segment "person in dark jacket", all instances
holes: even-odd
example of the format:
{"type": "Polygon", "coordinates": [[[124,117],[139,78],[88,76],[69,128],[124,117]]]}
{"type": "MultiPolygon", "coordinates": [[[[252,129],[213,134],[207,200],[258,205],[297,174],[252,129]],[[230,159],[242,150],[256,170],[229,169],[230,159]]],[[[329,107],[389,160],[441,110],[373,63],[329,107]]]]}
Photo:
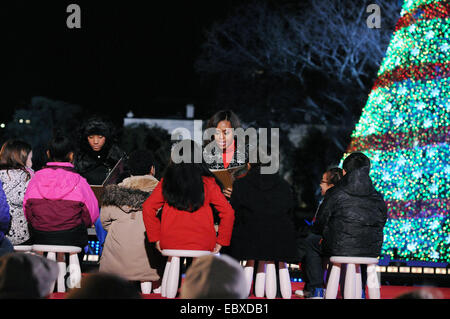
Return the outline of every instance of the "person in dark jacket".
{"type": "Polygon", "coordinates": [[[13,247],[9,240],[4,236],[8,231],[9,226],[11,217],[10,214],[10,208],[8,203],[7,198],[3,189],[3,184],[0,179],[0,256],[1,256],[13,251],[13,247]]]}
{"type": "Polygon", "coordinates": [[[78,146],[75,154],[74,161],[75,168],[81,176],[85,177],[90,185],[101,185],[104,181],[113,167],[118,163],[118,161],[126,155],[117,144],[115,131],[112,124],[105,120],[95,116],[88,119],[79,129],[79,137],[78,146]]]}
{"type": "MultiPolygon", "coordinates": [[[[303,278],[305,283],[303,291],[295,291],[296,294],[302,295],[306,298],[319,298],[323,297],[324,271],[325,264],[323,258],[322,258],[321,245],[322,236],[312,232],[312,225],[314,225],[318,213],[323,202],[323,198],[322,198],[312,219],[311,224],[301,235],[297,240],[297,246],[299,250],[299,254],[302,265],[303,278]]],[[[326,170],[323,174],[320,183],[321,195],[325,196],[329,190],[337,184],[343,175],[342,169],[337,167],[333,167],[326,170]]]]}
{"type": "Polygon", "coordinates": [[[318,213],[316,221],[313,227],[313,232],[323,235],[322,251],[325,256],[379,257],[383,242],[383,231],[387,218],[387,207],[382,195],[374,187],[370,175],[370,159],[361,152],[354,152],[343,161],[343,177],[336,186],[327,193],[318,213]]]}
{"type": "MultiPolygon", "coordinates": [[[[74,158],[74,166],[78,173],[85,178],[90,185],[102,185],[108,175],[121,158],[125,158],[126,154],[120,148],[117,144],[115,131],[113,125],[107,121],[97,116],[93,116],[86,121],[79,129],[79,137],[78,146],[74,158]]],[[[101,255],[103,246],[107,233],[103,227],[100,218],[95,223],[96,234],[100,245],[100,250],[99,254],[101,255]]],[[[127,169],[123,166],[120,166],[117,176],[123,176],[127,169]]],[[[116,184],[121,181],[113,180],[109,184],[116,184]]]]}
{"type": "Polygon", "coordinates": [[[261,174],[262,165],[258,160],[258,163],[248,164],[249,170],[247,174],[234,182],[230,202],[236,213],[235,222],[229,252],[232,257],[241,261],[246,261],[246,268],[250,270],[246,275],[248,279],[248,293],[251,288],[252,269],[256,266],[254,261],[258,261],[258,270],[263,269],[264,264],[268,262],[274,262],[277,267],[284,268],[286,263],[298,262],[295,238],[296,238],[293,218],[295,206],[294,196],[288,183],[278,174],[261,174]]]}
{"type": "MultiPolygon", "coordinates": [[[[371,257],[376,257],[380,255],[383,242],[383,231],[387,218],[387,208],[382,195],[374,187],[370,175],[370,159],[361,152],[355,152],[347,156],[343,163],[343,176],[336,186],[328,190],[321,205],[312,228],[312,233],[320,235],[320,252],[323,257],[340,256],[371,257]]],[[[323,287],[317,287],[320,291],[323,287]]]]}

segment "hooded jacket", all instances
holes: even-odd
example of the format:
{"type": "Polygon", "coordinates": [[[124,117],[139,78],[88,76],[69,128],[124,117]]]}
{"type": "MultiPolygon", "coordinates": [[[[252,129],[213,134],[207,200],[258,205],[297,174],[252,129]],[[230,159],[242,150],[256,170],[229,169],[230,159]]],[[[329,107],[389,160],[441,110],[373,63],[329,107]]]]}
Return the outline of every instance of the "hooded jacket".
{"type": "Polygon", "coordinates": [[[125,156],[125,152],[120,149],[116,143],[116,138],[112,124],[96,117],[94,117],[87,120],[79,130],[79,143],[78,148],[75,154],[74,161],[75,168],[79,174],[83,176],[87,180],[90,185],[101,185],[111,170],[121,158],[125,156]],[[89,144],[87,137],[94,134],[104,136],[106,139],[104,145],[100,151],[94,151],[89,144]]]}
{"type": "Polygon", "coordinates": [[[323,251],[326,256],[343,256],[378,257],[381,251],[383,240],[383,229],[387,219],[387,207],[381,194],[375,190],[369,175],[370,167],[363,167],[347,174],[332,188],[327,192],[321,205],[312,232],[323,235],[323,251]]]}
{"type": "Polygon", "coordinates": [[[117,185],[109,185],[105,187],[105,191],[102,198],[102,204],[101,221],[104,229],[108,231],[100,261],[100,271],[117,274],[128,280],[139,281],[155,281],[159,279],[155,266],[151,266],[152,262],[156,262],[148,254],[146,248],[146,243],[145,228],[142,215],[142,205],[149,196],[158,183],[157,179],[150,175],[143,176],[134,176],[127,178],[121,183],[117,185]]]}
{"type": "Polygon", "coordinates": [[[29,183],[24,198],[24,210],[26,218],[33,228],[40,231],[58,231],[71,229],[83,224],[87,227],[91,226],[99,216],[99,209],[97,200],[93,192],[85,178],[76,173],[71,163],[65,162],[49,162],[46,167],[36,172],[34,176],[29,183]]]}
{"type": "Polygon", "coordinates": [[[11,223],[9,230],[6,236],[13,245],[18,245],[28,240],[30,237],[28,226],[23,209],[23,202],[26,189],[30,180],[28,177],[27,173],[20,169],[5,169],[0,171],[0,178],[3,182],[3,188],[5,192],[8,203],[10,207],[11,223]]]}
{"type": "Polygon", "coordinates": [[[166,202],[162,193],[162,187],[164,180],[163,178],[143,205],[143,218],[149,241],[154,242],[160,241],[160,245],[161,249],[173,249],[204,250],[213,251],[216,243],[225,246],[229,245],[233,228],[234,218],[234,210],[228,202],[213,177],[203,177],[204,189],[205,197],[203,206],[196,211],[192,212],[182,211],[171,206],[166,202]],[[215,231],[213,215],[211,205],[215,206],[219,213],[220,223],[217,237],[215,231]],[[161,221],[156,215],[161,207],[162,208],[161,221]]]}
{"type": "Polygon", "coordinates": [[[5,234],[8,230],[10,221],[10,210],[5,193],[3,189],[3,184],[0,179],[0,242],[4,240],[5,234]]]}
{"type": "Polygon", "coordinates": [[[294,217],[295,201],[290,185],[277,174],[261,174],[260,168],[251,168],[246,176],[236,180],[233,185],[233,190],[230,202],[235,211],[235,221],[230,248],[230,255],[239,260],[245,260],[249,259],[297,262],[297,252],[295,244],[296,235],[295,234],[294,217]]]}

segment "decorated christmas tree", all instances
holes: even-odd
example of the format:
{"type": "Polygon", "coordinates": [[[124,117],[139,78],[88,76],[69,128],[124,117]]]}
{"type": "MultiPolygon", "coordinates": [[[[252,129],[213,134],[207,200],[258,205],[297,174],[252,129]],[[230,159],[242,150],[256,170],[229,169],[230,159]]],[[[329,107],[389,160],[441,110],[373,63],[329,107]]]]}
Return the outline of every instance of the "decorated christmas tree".
{"type": "Polygon", "coordinates": [[[416,260],[442,262],[450,262],[450,137],[450,5],[449,1],[407,0],[403,4],[399,19],[365,107],[352,135],[352,140],[345,156],[352,151],[361,151],[372,159],[371,176],[376,188],[383,194],[388,206],[388,220],[385,227],[382,254],[394,255],[394,250],[398,250],[398,257],[405,260],[416,260]]]}

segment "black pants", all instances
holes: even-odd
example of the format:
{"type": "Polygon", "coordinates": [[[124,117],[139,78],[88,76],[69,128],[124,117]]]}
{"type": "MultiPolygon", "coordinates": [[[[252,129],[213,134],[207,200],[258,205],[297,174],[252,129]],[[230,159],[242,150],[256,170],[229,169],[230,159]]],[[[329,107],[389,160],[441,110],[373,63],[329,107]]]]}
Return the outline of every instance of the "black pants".
{"type": "Polygon", "coordinates": [[[320,244],[321,236],[313,233],[309,233],[304,237],[297,239],[297,245],[301,259],[302,265],[302,269],[304,273],[304,277],[305,285],[304,290],[312,293],[315,288],[324,288],[324,274],[323,259],[320,244]]]}
{"type": "MultiPolygon", "coordinates": [[[[71,229],[58,231],[40,231],[30,227],[33,241],[33,244],[40,245],[38,244],[47,245],[63,245],[80,247],[81,251],[78,255],[80,266],[83,273],[83,265],[84,249],[88,244],[88,235],[86,226],[82,224],[71,229]]],[[[68,254],[66,254],[66,259],[67,261],[68,254]]]]}
{"type": "MultiPolygon", "coordinates": [[[[326,282],[325,275],[326,265],[323,264],[327,257],[322,254],[320,242],[322,238],[321,236],[313,233],[310,233],[305,237],[297,239],[297,247],[298,247],[302,262],[302,267],[304,274],[305,285],[304,290],[313,293],[315,288],[323,288],[326,282]]],[[[367,265],[361,265],[361,277],[363,290],[365,286],[367,278],[367,265]]],[[[345,266],[341,272],[340,280],[341,282],[341,293],[343,293],[343,285],[346,271],[345,266]]],[[[330,262],[328,265],[327,278],[331,270],[331,265],[330,262]]]]}

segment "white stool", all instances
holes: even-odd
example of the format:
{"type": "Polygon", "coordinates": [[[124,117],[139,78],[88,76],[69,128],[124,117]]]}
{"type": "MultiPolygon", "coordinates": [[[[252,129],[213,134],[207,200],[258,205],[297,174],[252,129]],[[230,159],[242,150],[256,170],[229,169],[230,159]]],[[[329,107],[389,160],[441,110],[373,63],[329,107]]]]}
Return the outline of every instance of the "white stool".
{"type": "Polygon", "coordinates": [[[358,257],[352,257],[334,256],[329,259],[333,265],[331,271],[328,281],[325,295],[325,299],[336,299],[339,283],[341,267],[341,264],[346,264],[347,266],[345,278],[344,299],[362,299],[362,290],[361,271],[360,264],[367,264],[367,279],[368,295],[369,299],[380,299],[380,283],[379,283],[376,271],[376,266],[378,263],[378,258],[358,257]]]}
{"type": "Polygon", "coordinates": [[[142,294],[150,294],[152,290],[152,282],[141,282],[140,287],[141,285],[141,290],[142,294]]]}
{"type": "Polygon", "coordinates": [[[178,290],[179,275],[180,261],[180,257],[199,257],[211,254],[211,251],[191,250],[180,250],[164,249],[161,254],[169,257],[165,267],[161,287],[161,296],[169,298],[175,298],[178,290]]]}
{"type": "MultiPolygon", "coordinates": [[[[271,261],[258,261],[258,265],[255,283],[255,296],[261,298],[265,295],[267,299],[274,299],[276,296],[277,287],[275,262],[271,261]]],[[[285,262],[279,262],[279,277],[281,294],[283,299],[290,299],[292,295],[292,290],[289,271],[285,262]]],[[[253,276],[253,266],[244,267],[244,272],[246,277],[248,294],[250,294],[251,287],[253,276]]]]}
{"type": "Polygon", "coordinates": [[[59,275],[57,281],[57,292],[65,292],[65,282],[64,278],[67,271],[68,271],[70,275],[68,279],[67,284],[68,288],[80,288],[81,274],[81,270],[77,254],[81,252],[81,248],[74,246],[52,245],[41,245],[37,244],[32,246],[33,251],[43,253],[47,253],[47,258],[51,260],[58,261],[59,271],[59,275]],[[69,253],[69,268],[66,267],[65,257],[64,253],[69,253]],[[58,259],[56,258],[58,254],[58,259]]]}
{"type": "Polygon", "coordinates": [[[14,251],[19,252],[31,252],[32,250],[32,245],[17,245],[15,246],[14,247],[14,251]]]}

